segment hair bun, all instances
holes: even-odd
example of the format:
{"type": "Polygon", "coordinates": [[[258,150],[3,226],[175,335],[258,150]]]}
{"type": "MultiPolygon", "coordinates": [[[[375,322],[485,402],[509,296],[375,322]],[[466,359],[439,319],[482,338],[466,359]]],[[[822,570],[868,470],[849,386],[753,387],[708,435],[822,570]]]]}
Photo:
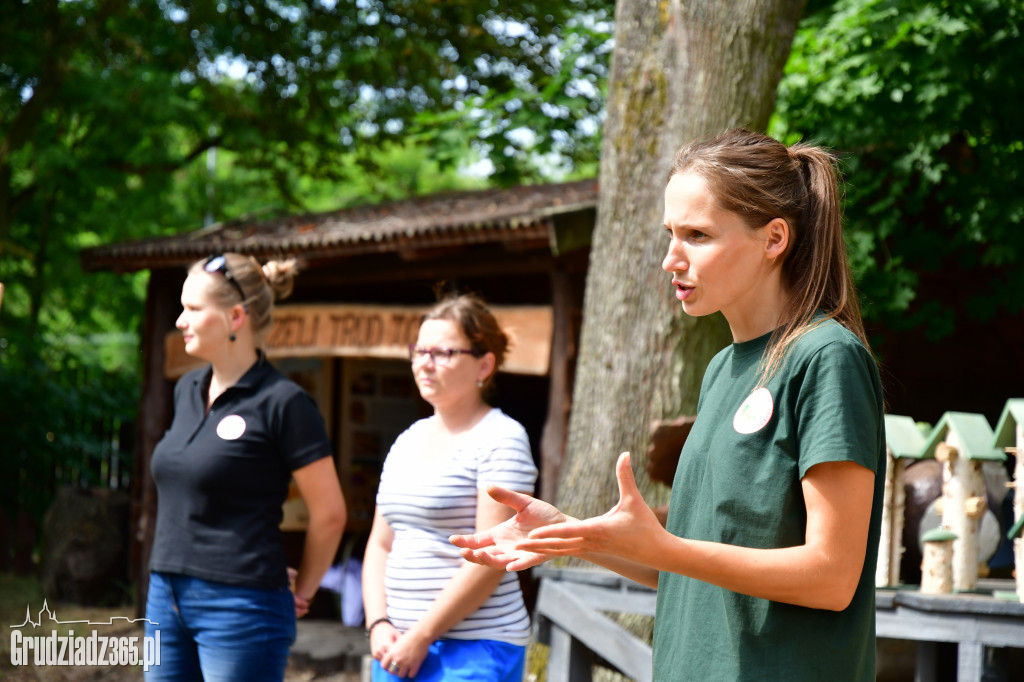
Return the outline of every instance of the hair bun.
{"type": "Polygon", "coordinates": [[[265,277],[274,294],[274,300],[280,300],[288,296],[293,292],[294,280],[298,270],[297,260],[293,258],[285,260],[271,260],[262,265],[262,270],[265,277]]]}

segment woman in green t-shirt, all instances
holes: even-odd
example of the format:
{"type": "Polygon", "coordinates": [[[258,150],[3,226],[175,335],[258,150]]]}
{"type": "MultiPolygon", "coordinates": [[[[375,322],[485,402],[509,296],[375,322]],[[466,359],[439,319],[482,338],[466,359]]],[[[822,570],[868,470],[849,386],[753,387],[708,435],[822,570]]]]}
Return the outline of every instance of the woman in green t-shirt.
{"type": "Polygon", "coordinates": [[[451,538],[468,560],[518,571],[556,556],[576,555],[659,590],[653,647],[656,680],[874,680],[874,566],[879,534],[884,458],[883,405],[879,375],[865,336],[842,234],[839,185],[834,156],[819,147],[801,144],[788,147],[766,136],[739,129],[683,147],[676,156],[665,192],[665,224],[670,244],[663,264],[685,313],[698,316],[721,312],[729,323],[734,343],[715,356],[705,373],[695,422],[679,459],[666,526],[662,526],[638,492],[626,452],[616,462],[621,501],[603,516],[577,521],[541,500],[496,487],[489,493],[518,512],[513,518],[488,532],[451,538]]]}

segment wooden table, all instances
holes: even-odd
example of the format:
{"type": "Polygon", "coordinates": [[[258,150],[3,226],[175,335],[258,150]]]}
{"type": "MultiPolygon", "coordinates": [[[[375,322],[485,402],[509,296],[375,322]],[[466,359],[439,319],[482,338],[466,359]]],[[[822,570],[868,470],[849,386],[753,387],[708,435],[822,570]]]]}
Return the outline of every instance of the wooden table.
{"type": "MultiPolygon", "coordinates": [[[[548,682],[588,682],[591,678],[591,665],[598,661],[639,682],[652,680],[651,646],[624,630],[606,616],[605,611],[653,615],[657,593],[608,571],[540,567],[534,571],[541,581],[535,613],[539,641],[550,646],[547,674],[548,682]]],[[[937,676],[938,649],[941,643],[954,643],[958,648],[957,682],[980,682],[984,680],[1024,680],[1024,671],[1011,671],[1008,678],[986,669],[985,648],[990,647],[1024,647],[1024,603],[1003,600],[992,596],[996,591],[1013,591],[1013,581],[980,581],[977,593],[946,595],[925,595],[912,586],[905,589],[879,589],[876,593],[876,628],[878,637],[914,641],[918,644],[914,682],[934,682],[937,676]]]]}
{"type": "MultiPolygon", "coordinates": [[[[990,647],[1009,647],[1024,648],[1024,603],[1003,600],[992,596],[997,591],[1013,591],[1013,581],[980,581],[977,592],[946,595],[927,595],[913,589],[879,589],[876,593],[876,636],[881,637],[917,641],[917,656],[915,670],[915,682],[933,682],[937,676],[938,643],[951,643],[957,646],[957,682],[979,682],[987,677],[985,648],[990,647]]],[[[1013,679],[1024,680],[1024,671],[1015,671],[1013,679]]]]}

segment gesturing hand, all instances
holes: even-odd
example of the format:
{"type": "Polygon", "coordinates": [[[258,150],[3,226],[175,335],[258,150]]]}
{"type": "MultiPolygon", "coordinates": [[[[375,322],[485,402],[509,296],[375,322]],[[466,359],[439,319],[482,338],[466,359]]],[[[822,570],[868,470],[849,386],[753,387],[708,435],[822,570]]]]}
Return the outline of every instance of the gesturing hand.
{"type": "Polygon", "coordinates": [[[552,505],[527,495],[496,486],[489,486],[488,493],[494,500],[513,508],[517,512],[512,518],[486,531],[467,535],[453,535],[449,539],[456,546],[462,548],[461,555],[469,561],[494,568],[517,571],[535,566],[549,559],[544,553],[520,551],[516,546],[528,537],[530,531],[553,524],[557,524],[571,519],[552,505]]]}
{"type": "Polygon", "coordinates": [[[561,523],[536,527],[527,537],[516,544],[516,550],[521,553],[541,554],[548,558],[559,556],[601,555],[619,557],[647,566],[655,566],[659,561],[660,547],[666,534],[654,513],[644,501],[638,489],[630,464],[630,454],[625,452],[620,455],[616,464],[616,474],[620,496],[618,503],[603,515],[583,520],[568,519],[561,523]]]}

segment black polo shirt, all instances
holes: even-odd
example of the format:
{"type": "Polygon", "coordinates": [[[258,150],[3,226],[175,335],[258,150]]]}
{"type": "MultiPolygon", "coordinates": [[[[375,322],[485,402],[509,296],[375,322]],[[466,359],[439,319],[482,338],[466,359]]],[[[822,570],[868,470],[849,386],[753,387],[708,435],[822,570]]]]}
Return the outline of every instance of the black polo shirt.
{"type": "Polygon", "coordinates": [[[177,382],[174,393],[175,412],[172,424],[154,450],[151,467],[158,494],[158,513],[149,570],[184,574],[208,580],[262,588],[276,588],[287,584],[286,559],[279,527],[292,471],[331,454],[331,447],[321,415],[312,398],[262,357],[239,381],[218,397],[207,414],[205,408],[212,367],[189,372],[177,382]]]}

